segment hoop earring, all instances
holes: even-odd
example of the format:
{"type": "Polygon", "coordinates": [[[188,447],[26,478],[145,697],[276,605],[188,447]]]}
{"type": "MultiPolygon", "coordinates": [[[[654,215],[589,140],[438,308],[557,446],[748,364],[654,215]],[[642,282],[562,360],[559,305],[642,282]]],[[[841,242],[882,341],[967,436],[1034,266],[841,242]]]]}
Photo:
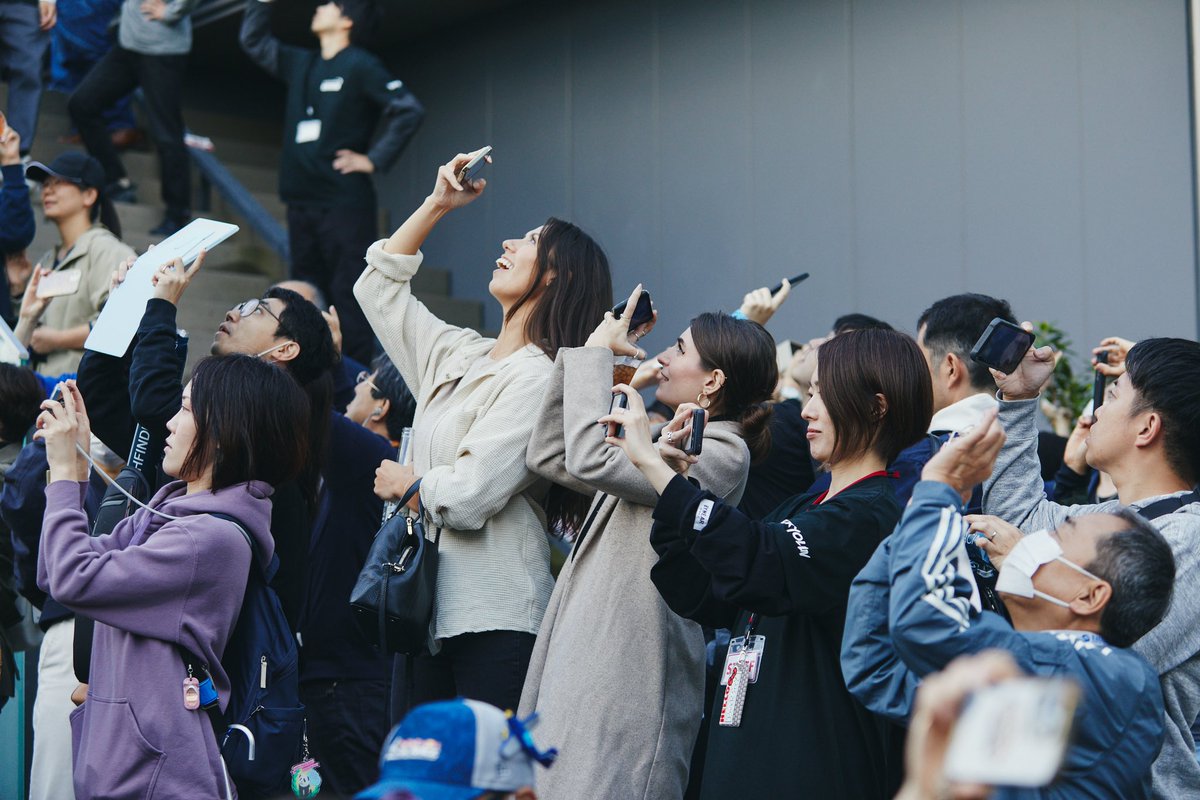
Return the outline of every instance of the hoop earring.
{"type": "Polygon", "coordinates": [[[711,398],[702,391],[697,395],[696,403],[703,409],[708,409],[711,404],[711,398]]]}

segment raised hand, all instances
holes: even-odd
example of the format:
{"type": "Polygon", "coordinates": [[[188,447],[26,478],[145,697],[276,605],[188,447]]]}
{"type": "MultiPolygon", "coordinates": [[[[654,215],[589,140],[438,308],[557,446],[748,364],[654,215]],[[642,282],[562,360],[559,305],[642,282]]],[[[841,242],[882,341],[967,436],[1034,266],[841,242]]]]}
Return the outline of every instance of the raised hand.
{"type": "Polygon", "coordinates": [[[782,280],[781,288],[773,296],[766,286],[752,291],[744,296],[743,302],[739,310],[745,318],[763,325],[773,316],[786,300],[790,292],[791,283],[786,278],[782,280]]]}
{"type": "MultiPolygon", "coordinates": [[[[461,169],[475,157],[480,151],[469,153],[460,153],[447,163],[439,167],[434,188],[428,199],[441,210],[450,210],[462,207],[473,201],[484,191],[487,181],[481,178],[469,181],[464,185],[458,181],[457,176],[461,169]]],[[[490,155],[485,157],[487,163],[493,162],[490,155]]]]}
{"type": "Polygon", "coordinates": [[[970,497],[973,487],[985,481],[991,474],[997,457],[1006,439],[1005,433],[998,420],[998,410],[994,408],[988,410],[975,428],[968,433],[950,440],[927,462],[922,471],[922,480],[943,482],[959,493],[965,501],[970,497]]]}
{"type": "Polygon", "coordinates": [[[51,481],[63,479],[79,481],[87,480],[89,463],[80,452],[86,453],[90,451],[91,428],[83,399],[74,380],[69,380],[59,385],[61,401],[47,400],[42,403],[42,412],[37,419],[34,439],[44,440],[51,481]]]}
{"type": "Polygon", "coordinates": [[[1092,362],[1097,372],[1111,378],[1120,377],[1125,371],[1125,363],[1128,352],[1136,343],[1130,340],[1117,337],[1107,337],[1101,341],[1100,345],[1092,350],[1093,356],[1092,362]],[[1108,352],[1107,363],[1099,363],[1095,356],[1102,352],[1108,352]]]}
{"type": "Polygon", "coordinates": [[[150,280],[154,288],[154,297],[177,305],[183,294],[201,268],[206,256],[206,251],[202,249],[190,268],[185,268],[181,259],[177,258],[170,262],[159,267],[150,280]]]}
{"type": "Polygon", "coordinates": [[[1039,348],[1029,348],[1017,368],[1009,375],[994,369],[989,370],[1002,394],[1004,400],[1020,400],[1036,398],[1043,388],[1050,380],[1053,374],[1057,358],[1056,354],[1052,347],[1047,346],[1039,348]]]}
{"type": "Polygon", "coordinates": [[[646,354],[634,343],[652,329],[654,320],[641,326],[637,331],[630,333],[629,325],[638,300],[641,296],[643,288],[639,283],[630,296],[623,312],[619,317],[613,315],[611,311],[605,312],[603,319],[586,341],[585,347],[605,347],[618,356],[629,356],[639,359],[646,359],[646,354]]]}

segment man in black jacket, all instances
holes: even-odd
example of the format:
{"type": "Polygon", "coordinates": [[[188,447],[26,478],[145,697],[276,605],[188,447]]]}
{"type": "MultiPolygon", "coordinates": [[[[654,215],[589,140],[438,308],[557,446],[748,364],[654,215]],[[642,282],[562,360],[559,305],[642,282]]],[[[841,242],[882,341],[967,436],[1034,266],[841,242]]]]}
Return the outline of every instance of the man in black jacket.
{"type": "Polygon", "coordinates": [[[292,277],[316,284],[339,311],[344,339],[342,350],[363,364],[370,361],[374,338],[351,290],[363,267],[364,253],[377,237],[375,192],[370,175],[390,168],[417,129],[424,115],[423,107],[401,81],[394,79],[376,56],[350,43],[374,30],[372,0],[332,0],[318,7],[310,28],[320,41],[319,51],[285,45],[270,34],[270,2],[249,0],[241,32],[242,49],[262,68],[288,85],[280,173],[280,195],[287,205],[292,277]],[[372,146],[371,138],[382,117],[384,130],[372,146]]]}

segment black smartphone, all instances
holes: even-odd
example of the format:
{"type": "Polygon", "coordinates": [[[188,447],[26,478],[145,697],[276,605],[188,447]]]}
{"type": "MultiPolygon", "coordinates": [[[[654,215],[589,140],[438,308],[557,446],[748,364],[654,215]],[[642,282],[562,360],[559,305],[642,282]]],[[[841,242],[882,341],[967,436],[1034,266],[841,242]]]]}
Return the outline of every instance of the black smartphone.
{"type": "MultiPolygon", "coordinates": [[[[1094,375],[1093,398],[1093,407],[1092,414],[1094,418],[1097,409],[1103,404],[1104,400],[1106,385],[1106,376],[1097,370],[1094,375]]],[[[1096,355],[1096,365],[1108,363],[1108,351],[1102,351],[1096,355]]]]}
{"type": "MultiPolygon", "coordinates": [[[[628,407],[628,398],[623,392],[619,392],[612,395],[609,412],[610,414],[617,408],[624,409],[628,407]]],[[[610,423],[606,432],[606,436],[612,436],[616,438],[624,438],[624,429],[623,425],[616,425],[614,430],[612,424],[610,423]]]]}
{"type": "MultiPolygon", "coordinates": [[[[653,307],[649,291],[643,290],[638,300],[629,324],[629,330],[633,331],[637,328],[653,320],[653,307]]],[[[628,304],[627,300],[619,303],[611,309],[614,316],[619,317],[623,314],[628,304]]]]}
{"type": "Polygon", "coordinates": [[[1016,369],[1034,342],[1034,335],[1015,324],[998,317],[993,319],[970,352],[972,360],[1007,374],[1016,369]]]}
{"type": "Polygon", "coordinates": [[[492,150],[492,146],[486,146],[473,158],[465,165],[460,170],[457,177],[460,184],[464,184],[473,179],[487,162],[486,158],[492,150]]]}
{"type": "MultiPolygon", "coordinates": [[[[791,287],[794,287],[805,280],[809,277],[809,273],[806,272],[795,276],[789,279],[788,282],[791,287]]],[[[781,282],[774,285],[770,291],[773,296],[782,289],[783,284],[781,282]]]]}
{"type": "Polygon", "coordinates": [[[683,450],[687,454],[697,456],[701,454],[706,415],[704,410],[697,408],[692,411],[690,436],[683,450]]]}

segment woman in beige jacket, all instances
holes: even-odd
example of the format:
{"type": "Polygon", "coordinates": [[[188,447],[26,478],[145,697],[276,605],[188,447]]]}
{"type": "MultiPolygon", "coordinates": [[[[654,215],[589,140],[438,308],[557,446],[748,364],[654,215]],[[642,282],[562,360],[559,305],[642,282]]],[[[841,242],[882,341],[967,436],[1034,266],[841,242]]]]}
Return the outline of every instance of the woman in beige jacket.
{"type": "Polygon", "coordinates": [[[418,477],[428,524],[441,530],[436,603],[432,627],[433,653],[415,658],[413,704],[464,696],[508,709],[516,707],[535,638],[553,586],[543,506],[548,486],[525,466],[525,452],[557,348],[581,345],[612,299],[608,262],[601,248],[575,225],[553,219],[518,239],[504,241],[488,289],[503,309],[503,326],[495,340],[440,320],[412,295],[410,282],[423,260],[419,248],[443,215],[476,199],[485,188],[485,180],[459,182],[457,175],[473,154],[460,154],[439,169],[434,190],[390,239],[372,244],[354,293],[374,331],[417,400],[411,467],[385,462],[377,473],[376,490],[385,499],[398,499],[418,477]]]}
{"type": "MultiPolygon", "coordinates": [[[[539,733],[561,751],[554,768],[539,776],[538,795],[551,800],[616,797],[625,800],[680,800],[686,788],[690,758],[703,713],[705,639],[700,626],[671,612],[649,578],[657,557],[649,542],[656,492],[595,422],[607,412],[612,394],[613,356],[633,350],[626,340],[628,317],[636,305],[636,291],[621,320],[606,319],[583,348],[561,350],[535,427],[527,459],[531,469],[557,483],[595,493],[592,507],[557,582],[539,634],[521,700],[520,714],[539,712],[539,733]]],[[[703,456],[690,471],[705,488],[735,504],[742,495],[752,454],[762,455],[769,443],[768,412],[758,404],[769,398],[777,380],[773,339],[760,325],[721,314],[702,314],[658,358],[662,367],[656,398],[681,411],[665,429],[659,445],[679,456],[680,428],[696,402],[708,409],[710,419],[704,430],[703,456]]]]}

